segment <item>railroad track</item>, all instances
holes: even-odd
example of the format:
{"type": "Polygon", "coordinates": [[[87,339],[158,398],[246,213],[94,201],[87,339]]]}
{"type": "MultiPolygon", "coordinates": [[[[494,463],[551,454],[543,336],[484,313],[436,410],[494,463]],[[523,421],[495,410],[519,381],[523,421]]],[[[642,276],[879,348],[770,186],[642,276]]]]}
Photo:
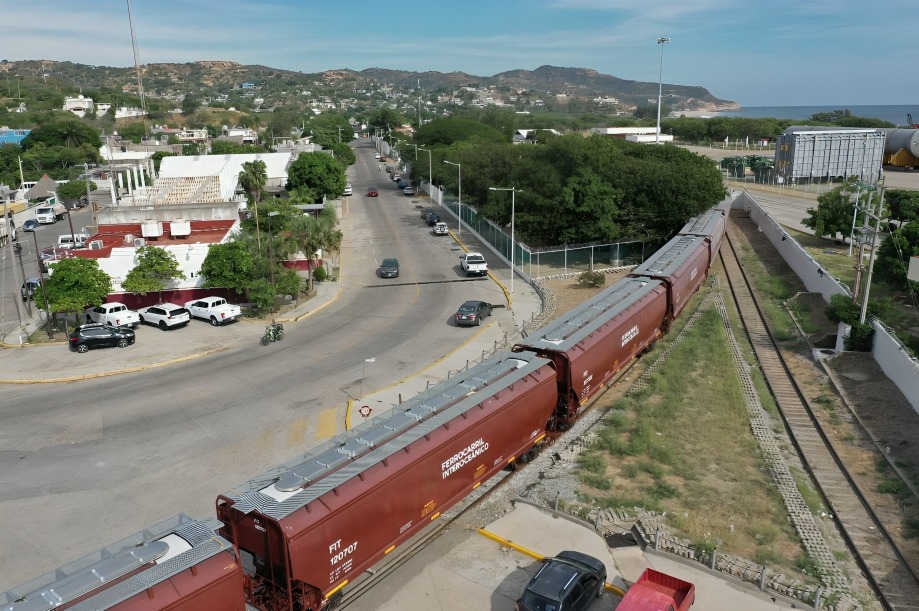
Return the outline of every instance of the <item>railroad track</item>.
{"type": "Polygon", "coordinates": [[[726,235],[721,251],[721,258],[733,297],[766,381],[775,400],[791,439],[834,515],[843,536],[886,610],[919,610],[919,579],[852,478],[811,409],[791,373],[766,325],[749,283],[741,267],[729,235],[726,235]]]}

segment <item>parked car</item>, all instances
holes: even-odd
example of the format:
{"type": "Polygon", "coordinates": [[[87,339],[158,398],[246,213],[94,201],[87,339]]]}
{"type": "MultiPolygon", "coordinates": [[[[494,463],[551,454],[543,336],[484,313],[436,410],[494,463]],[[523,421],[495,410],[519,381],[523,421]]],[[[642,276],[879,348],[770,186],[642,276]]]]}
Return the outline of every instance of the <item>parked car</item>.
{"type": "Polygon", "coordinates": [[[391,177],[394,182],[398,182],[402,178],[400,173],[396,172],[391,177]]]}
{"type": "Polygon", "coordinates": [[[407,183],[404,179],[400,179],[397,183],[397,188],[401,189],[405,189],[406,187],[410,186],[408,182],[407,183]]]}
{"type": "Polygon", "coordinates": [[[381,153],[379,160],[382,161],[386,161],[386,156],[382,154],[381,153]]]}
{"type": "Polygon", "coordinates": [[[212,326],[218,326],[237,319],[241,317],[241,308],[237,305],[228,303],[224,298],[215,296],[209,296],[193,301],[186,302],[185,307],[189,312],[190,316],[194,318],[198,318],[209,321],[212,326]]]}
{"type": "Polygon", "coordinates": [[[116,326],[129,326],[135,329],[140,323],[140,318],[138,313],[127,308],[124,304],[117,302],[108,302],[95,307],[88,308],[85,312],[85,318],[87,323],[94,322],[108,324],[116,326]]]}
{"type": "Polygon", "coordinates": [[[463,302],[454,316],[455,323],[459,326],[479,326],[484,318],[490,316],[492,311],[492,307],[490,303],[474,300],[463,302]]]}
{"type": "Polygon", "coordinates": [[[34,219],[30,219],[25,221],[22,227],[22,231],[30,232],[35,231],[39,226],[38,221],[34,219]]]}
{"type": "Polygon", "coordinates": [[[36,277],[30,277],[21,285],[21,293],[22,301],[25,302],[34,298],[35,294],[40,290],[41,282],[40,278],[36,277]]]}
{"type": "Polygon", "coordinates": [[[563,551],[553,558],[549,558],[529,583],[515,606],[517,611],[543,611],[551,609],[557,611],[582,611],[588,609],[595,599],[603,596],[607,572],[603,563],[594,557],[575,551],[563,551]]]}
{"type": "Polygon", "coordinates": [[[344,192],[344,196],[351,196],[353,195],[353,191],[352,186],[349,182],[345,187],[344,192]]]}
{"type": "Polygon", "coordinates": [[[441,236],[442,235],[448,235],[449,231],[447,224],[442,222],[438,222],[433,225],[432,232],[435,235],[441,236]]]}
{"type": "Polygon", "coordinates": [[[163,330],[184,326],[188,324],[191,318],[188,310],[181,306],[169,302],[143,308],[138,311],[141,324],[149,324],[157,326],[163,330]]]}
{"type": "Polygon", "coordinates": [[[133,330],[127,328],[98,323],[90,323],[76,327],[69,335],[69,347],[79,353],[86,353],[89,349],[115,346],[122,348],[135,343],[135,334],[133,330]]]}
{"type": "Polygon", "coordinates": [[[377,271],[378,276],[382,278],[395,278],[399,276],[399,261],[395,258],[384,258],[377,271]]]}
{"type": "Polygon", "coordinates": [[[411,186],[406,186],[403,190],[404,195],[408,196],[412,196],[416,195],[416,193],[415,188],[411,186]]]}
{"type": "Polygon", "coordinates": [[[437,211],[433,208],[429,207],[426,207],[421,209],[421,219],[426,220],[427,215],[432,212],[436,212],[437,211]]]}
{"type": "Polygon", "coordinates": [[[427,225],[432,226],[439,222],[441,222],[441,218],[437,212],[432,211],[427,214],[425,218],[427,225]]]}
{"type": "Polygon", "coordinates": [[[374,159],[376,160],[380,160],[380,155],[377,151],[374,155],[374,159]]]}
{"type": "Polygon", "coordinates": [[[369,197],[378,197],[378,192],[376,188],[374,187],[370,187],[372,188],[368,188],[366,195],[369,197]]]}
{"type": "Polygon", "coordinates": [[[391,175],[393,172],[395,168],[393,166],[387,165],[385,167],[385,171],[386,173],[391,175]]]}

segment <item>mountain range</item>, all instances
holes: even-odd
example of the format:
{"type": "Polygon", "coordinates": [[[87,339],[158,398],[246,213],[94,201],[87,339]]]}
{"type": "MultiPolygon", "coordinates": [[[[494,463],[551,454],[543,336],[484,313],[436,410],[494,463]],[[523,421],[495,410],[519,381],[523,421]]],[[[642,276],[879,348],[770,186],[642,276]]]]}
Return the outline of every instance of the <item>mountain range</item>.
{"type": "MultiPolygon", "coordinates": [[[[542,66],[534,70],[512,70],[489,76],[480,76],[459,72],[417,72],[374,67],[362,70],[334,69],[318,73],[305,73],[257,65],[245,65],[228,61],[197,61],[183,64],[166,63],[146,64],[141,67],[145,91],[151,96],[172,97],[188,93],[205,94],[237,88],[243,83],[251,83],[260,88],[314,89],[318,87],[342,91],[391,87],[401,90],[415,90],[420,83],[422,91],[448,93],[463,87],[490,88],[508,91],[526,91],[542,96],[582,98],[614,98],[625,106],[642,106],[656,102],[659,83],[627,80],[586,68],[542,66]]],[[[62,61],[42,60],[4,61],[0,65],[0,76],[38,78],[81,89],[108,89],[127,90],[136,87],[137,75],[134,68],[95,66],[62,61]]],[[[663,101],[669,108],[688,110],[723,110],[737,108],[738,103],[716,97],[703,86],[676,85],[663,83],[663,101]]]]}

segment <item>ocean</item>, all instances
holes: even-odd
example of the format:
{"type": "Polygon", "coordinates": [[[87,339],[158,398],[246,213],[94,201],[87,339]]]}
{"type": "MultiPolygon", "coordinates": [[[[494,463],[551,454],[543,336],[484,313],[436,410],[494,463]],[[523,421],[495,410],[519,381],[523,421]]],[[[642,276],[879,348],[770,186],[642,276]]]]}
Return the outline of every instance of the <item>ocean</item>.
{"type": "Polygon", "coordinates": [[[915,105],[847,105],[843,104],[831,106],[782,106],[760,107],[743,107],[736,111],[714,112],[710,113],[711,116],[741,117],[750,118],[770,118],[800,120],[806,120],[815,114],[840,110],[849,110],[854,116],[880,119],[907,128],[907,114],[912,113],[914,122],[919,123],[919,102],[915,105]]]}

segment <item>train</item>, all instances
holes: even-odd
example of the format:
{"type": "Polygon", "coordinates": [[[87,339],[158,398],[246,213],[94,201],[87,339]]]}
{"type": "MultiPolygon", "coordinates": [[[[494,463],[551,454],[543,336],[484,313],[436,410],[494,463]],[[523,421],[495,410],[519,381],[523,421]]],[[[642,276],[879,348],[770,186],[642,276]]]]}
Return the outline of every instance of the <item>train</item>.
{"type": "Polygon", "coordinates": [[[0,599],[0,611],[76,610],[169,611],[318,611],[334,607],[356,580],[498,472],[527,462],[545,445],[572,425],[622,369],[666,334],[708,276],[725,234],[726,204],[691,219],[668,243],[623,279],[532,335],[380,415],[217,497],[213,519],[179,515],[6,592],[0,599]]]}

